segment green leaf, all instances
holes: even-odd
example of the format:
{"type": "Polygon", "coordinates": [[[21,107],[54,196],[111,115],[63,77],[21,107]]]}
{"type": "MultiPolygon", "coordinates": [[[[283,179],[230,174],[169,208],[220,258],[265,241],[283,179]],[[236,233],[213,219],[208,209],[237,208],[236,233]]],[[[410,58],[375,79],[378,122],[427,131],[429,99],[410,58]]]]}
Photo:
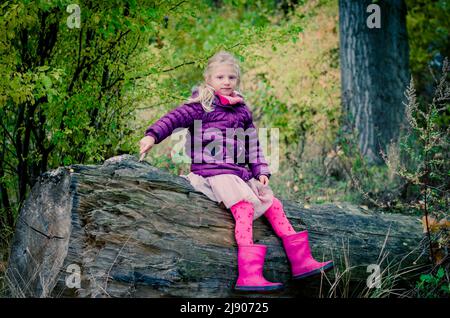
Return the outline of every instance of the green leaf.
{"type": "Polygon", "coordinates": [[[447,294],[450,294],[450,282],[449,284],[441,286],[441,291],[442,291],[447,294]]]}
{"type": "Polygon", "coordinates": [[[46,75],[45,74],[42,78],[42,82],[46,89],[47,89],[51,88],[52,84],[51,78],[46,75]]]}
{"type": "Polygon", "coordinates": [[[38,67],[38,71],[43,72],[44,72],[50,69],[50,67],[46,65],[44,66],[42,66],[38,67]]]}

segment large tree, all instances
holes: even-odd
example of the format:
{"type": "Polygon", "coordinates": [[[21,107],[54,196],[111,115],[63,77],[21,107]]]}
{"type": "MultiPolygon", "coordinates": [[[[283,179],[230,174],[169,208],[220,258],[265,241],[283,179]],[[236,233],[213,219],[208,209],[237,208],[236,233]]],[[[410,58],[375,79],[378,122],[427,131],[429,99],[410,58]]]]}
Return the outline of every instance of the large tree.
{"type": "Polygon", "coordinates": [[[339,0],[340,33],[340,50],[342,93],[342,101],[344,113],[350,118],[351,128],[357,133],[360,152],[372,163],[383,163],[379,150],[386,150],[387,145],[398,137],[399,129],[404,118],[403,93],[409,81],[409,51],[406,27],[406,6],[403,0],[397,0],[379,1],[375,3],[370,0],[339,0]]]}

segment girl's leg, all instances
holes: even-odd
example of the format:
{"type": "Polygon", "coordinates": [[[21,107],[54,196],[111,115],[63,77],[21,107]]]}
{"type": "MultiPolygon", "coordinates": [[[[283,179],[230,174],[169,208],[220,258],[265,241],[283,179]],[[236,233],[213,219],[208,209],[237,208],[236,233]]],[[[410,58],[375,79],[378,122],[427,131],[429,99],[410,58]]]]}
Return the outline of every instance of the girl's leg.
{"type": "Polygon", "coordinates": [[[272,226],[277,236],[282,237],[289,235],[295,234],[296,233],[293,228],[286,216],[282,205],[281,201],[274,197],[272,205],[269,208],[263,215],[268,219],[272,226]]]}
{"type": "Polygon", "coordinates": [[[238,246],[243,245],[253,245],[253,231],[252,233],[254,209],[253,206],[250,202],[244,201],[240,201],[231,207],[230,209],[232,213],[235,220],[235,235],[236,241],[238,246]]]}
{"type": "Polygon", "coordinates": [[[276,234],[282,239],[285,250],[291,266],[292,274],[294,279],[298,279],[310,276],[332,268],[333,266],[333,261],[323,262],[317,262],[312,256],[309,244],[307,230],[297,233],[296,233],[285,215],[282,204],[275,196],[272,205],[264,214],[271,224],[276,234]]]}
{"type": "Polygon", "coordinates": [[[263,245],[253,243],[252,231],[254,211],[254,207],[251,203],[244,201],[240,201],[230,208],[234,217],[236,222],[235,229],[235,236],[238,247],[238,278],[235,287],[236,290],[247,291],[262,291],[279,290],[284,286],[280,283],[274,283],[265,279],[263,275],[263,269],[267,247],[263,245]]]}

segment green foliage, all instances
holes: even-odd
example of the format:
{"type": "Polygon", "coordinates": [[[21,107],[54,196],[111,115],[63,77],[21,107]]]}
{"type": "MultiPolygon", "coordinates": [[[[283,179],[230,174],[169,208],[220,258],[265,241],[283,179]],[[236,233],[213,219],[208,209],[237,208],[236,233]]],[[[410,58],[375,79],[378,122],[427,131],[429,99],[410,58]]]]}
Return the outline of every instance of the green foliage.
{"type": "Polygon", "coordinates": [[[408,123],[408,129],[400,142],[400,147],[402,151],[402,163],[398,168],[398,174],[411,184],[420,186],[419,201],[425,202],[428,211],[442,218],[448,213],[448,199],[450,179],[448,172],[450,170],[448,152],[450,140],[448,128],[440,126],[439,120],[450,108],[450,97],[448,76],[450,68],[447,58],[443,65],[441,77],[436,82],[435,93],[432,101],[421,108],[417,99],[415,87],[412,80],[405,94],[407,98],[406,112],[408,123]]]}
{"type": "MultiPolygon", "coordinates": [[[[0,191],[2,195],[0,206],[2,220],[0,231],[13,228],[16,213],[26,196],[28,190],[37,179],[40,173],[58,166],[76,163],[96,163],[116,154],[132,152],[136,146],[134,123],[135,108],[133,91],[137,82],[132,75],[145,72],[148,66],[136,60],[138,55],[147,48],[150,40],[163,26],[164,17],[175,4],[168,2],[158,5],[153,1],[142,0],[90,1],[86,0],[77,2],[80,8],[80,28],[70,28],[68,22],[70,14],[65,10],[72,1],[31,1],[8,1],[0,5],[0,75],[0,191]]],[[[185,16],[184,11],[176,13],[181,17],[185,16]]]]}
{"type": "Polygon", "coordinates": [[[445,0],[430,1],[422,0],[406,0],[406,4],[408,9],[407,20],[407,26],[409,38],[410,54],[410,65],[412,76],[418,79],[417,83],[417,89],[423,97],[428,97],[432,96],[432,86],[433,80],[432,76],[428,71],[429,66],[438,72],[443,59],[450,56],[449,36],[450,32],[450,21],[448,18],[450,14],[450,3],[445,0]]]}
{"type": "Polygon", "coordinates": [[[285,43],[301,31],[301,18],[297,17],[290,22],[286,21],[279,25],[272,23],[269,18],[274,18],[270,8],[258,1],[246,1],[244,7],[233,1],[225,4],[219,9],[201,2],[191,6],[189,15],[185,18],[174,17],[169,20],[169,27],[160,30],[154,44],[158,50],[150,50],[157,53],[148,55],[159,67],[159,72],[145,74],[152,75],[147,79],[154,81],[158,95],[166,104],[171,105],[180,101],[173,97],[173,92],[182,92],[187,95],[194,84],[203,80],[202,73],[206,65],[207,59],[221,49],[225,49],[231,52],[245,64],[258,57],[251,55],[248,49],[252,46],[274,41],[278,43],[285,43]],[[161,75],[161,70],[174,68],[172,66],[184,66],[172,71],[169,79],[161,75]]]}
{"type": "Polygon", "coordinates": [[[421,275],[419,280],[416,285],[417,297],[422,298],[441,298],[450,297],[450,282],[448,279],[448,273],[446,276],[444,267],[440,267],[435,274],[431,273],[421,275]]]}

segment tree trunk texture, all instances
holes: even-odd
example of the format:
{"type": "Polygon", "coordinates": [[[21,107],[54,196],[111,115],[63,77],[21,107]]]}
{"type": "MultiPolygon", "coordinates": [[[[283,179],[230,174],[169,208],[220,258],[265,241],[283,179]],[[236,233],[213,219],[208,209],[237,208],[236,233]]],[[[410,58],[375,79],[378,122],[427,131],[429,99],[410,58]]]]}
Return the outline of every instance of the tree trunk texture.
{"type": "Polygon", "coordinates": [[[387,146],[392,140],[396,141],[404,119],[403,93],[410,79],[409,68],[409,50],[406,26],[406,6],[403,0],[389,0],[376,2],[380,9],[380,28],[368,28],[366,21],[373,11],[367,12],[367,7],[374,1],[368,0],[339,0],[340,36],[341,86],[343,111],[350,119],[350,129],[356,132],[360,151],[371,163],[378,164],[383,162],[380,152],[381,149],[386,153],[387,146]]]}
{"type": "MultiPolygon", "coordinates": [[[[44,173],[33,188],[21,211],[13,242],[6,276],[11,296],[23,297],[252,297],[258,294],[245,294],[234,292],[233,287],[237,278],[237,248],[234,237],[234,221],[229,210],[193,189],[186,179],[160,170],[129,155],[123,155],[106,160],[103,165],[72,165],[44,173]]],[[[318,297],[320,290],[325,297],[338,273],[343,273],[346,268],[353,267],[337,285],[350,284],[352,291],[363,290],[368,276],[367,265],[380,263],[382,271],[387,261],[400,267],[422,266],[426,258],[421,225],[417,218],[401,215],[376,214],[348,205],[319,205],[306,208],[285,200],[281,200],[288,217],[297,231],[308,229],[313,255],[319,260],[334,259],[337,268],[321,276],[296,282],[290,280],[290,268],[281,243],[263,216],[254,222],[254,241],[268,246],[264,274],[269,280],[285,282],[287,287],[281,292],[265,295],[265,297],[318,297]],[[382,263],[379,256],[387,253],[388,257],[382,263]]]]}

